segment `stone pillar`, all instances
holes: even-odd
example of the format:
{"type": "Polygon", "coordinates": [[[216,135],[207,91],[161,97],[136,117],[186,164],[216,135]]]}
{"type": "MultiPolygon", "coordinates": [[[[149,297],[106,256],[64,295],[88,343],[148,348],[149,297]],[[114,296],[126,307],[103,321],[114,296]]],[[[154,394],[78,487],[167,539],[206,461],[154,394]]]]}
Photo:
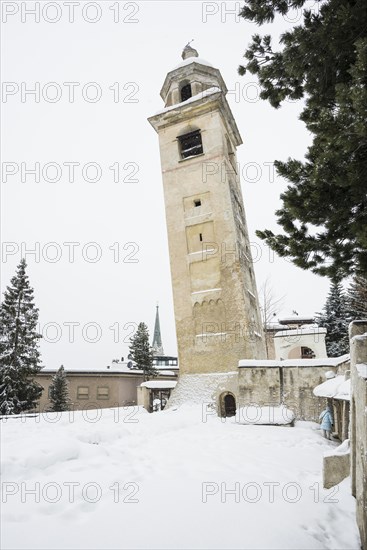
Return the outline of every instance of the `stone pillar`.
{"type": "Polygon", "coordinates": [[[360,532],[362,549],[367,550],[367,320],[352,322],[349,328],[351,359],[351,381],[352,390],[351,431],[351,460],[352,492],[356,499],[356,504],[357,522],[360,532]]]}

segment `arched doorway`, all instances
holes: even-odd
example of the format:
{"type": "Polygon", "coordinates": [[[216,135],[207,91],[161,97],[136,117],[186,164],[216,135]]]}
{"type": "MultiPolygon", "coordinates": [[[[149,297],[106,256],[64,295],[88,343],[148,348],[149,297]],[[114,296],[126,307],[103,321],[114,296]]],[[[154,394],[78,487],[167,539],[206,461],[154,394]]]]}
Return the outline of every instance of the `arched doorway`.
{"type": "Polygon", "coordinates": [[[228,392],[226,392],[221,395],[220,401],[221,409],[221,416],[224,417],[231,417],[236,415],[236,401],[235,397],[232,393],[228,392]]]}

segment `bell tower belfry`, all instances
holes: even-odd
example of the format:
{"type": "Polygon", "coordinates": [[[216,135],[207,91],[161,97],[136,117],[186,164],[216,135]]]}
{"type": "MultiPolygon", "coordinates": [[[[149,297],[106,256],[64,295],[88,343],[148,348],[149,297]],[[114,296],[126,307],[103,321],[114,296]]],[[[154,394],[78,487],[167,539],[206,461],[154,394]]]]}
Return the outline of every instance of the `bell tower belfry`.
{"type": "Polygon", "coordinates": [[[175,314],[180,374],[226,372],[236,370],[239,359],[264,359],[266,355],[250,246],[236,158],[236,148],[243,143],[226,98],[227,89],[219,70],[198,56],[198,52],[188,44],[182,52],[183,61],[167,74],[160,94],[166,107],[148,119],[158,134],[159,138],[175,314]]]}

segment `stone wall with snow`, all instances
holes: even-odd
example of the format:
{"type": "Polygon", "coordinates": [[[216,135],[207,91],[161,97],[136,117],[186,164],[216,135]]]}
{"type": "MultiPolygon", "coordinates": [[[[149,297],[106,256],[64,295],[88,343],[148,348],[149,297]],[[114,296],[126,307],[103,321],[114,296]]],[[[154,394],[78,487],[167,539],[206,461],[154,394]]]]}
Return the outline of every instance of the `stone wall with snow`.
{"type": "Polygon", "coordinates": [[[351,361],[351,383],[352,387],[351,414],[351,460],[352,492],[356,499],[357,503],[357,521],[360,532],[362,549],[367,550],[367,320],[355,321],[349,326],[351,361]]]}
{"type": "Polygon", "coordinates": [[[295,412],[296,418],[300,420],[317,421],[320,413],[325,404],[325,399],[314,396],[313,392],[314,388],[325,380],[325,376],[328,371],[343,372],[349,365],[349,356],[345,355],[338,358],[278,360],[244,360],[239,362],[239,405],[244,406],[251,403],[261,406],[284,404],[288,408],[295,412]]]}

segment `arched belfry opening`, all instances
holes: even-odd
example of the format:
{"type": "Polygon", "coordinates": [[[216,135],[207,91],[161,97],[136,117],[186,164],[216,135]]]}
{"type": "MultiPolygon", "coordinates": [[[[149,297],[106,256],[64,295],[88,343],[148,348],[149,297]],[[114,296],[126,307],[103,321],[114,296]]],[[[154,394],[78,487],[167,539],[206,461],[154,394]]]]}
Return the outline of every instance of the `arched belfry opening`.
{"type": "Polygon", "coordinates": [[[229,392],[225,392],[221,394],[220,399],[220,416],[223,417],[232,417],[236,415],[236,399],[233,393],[229,392]]]}
{"type": "Polygon", "coordinates": [[[180,87],[180,96],[181,102],[185,101],[190,98],[192,97],[192,88],[190,83],[188,82],[183,82],[180,87]]]}

